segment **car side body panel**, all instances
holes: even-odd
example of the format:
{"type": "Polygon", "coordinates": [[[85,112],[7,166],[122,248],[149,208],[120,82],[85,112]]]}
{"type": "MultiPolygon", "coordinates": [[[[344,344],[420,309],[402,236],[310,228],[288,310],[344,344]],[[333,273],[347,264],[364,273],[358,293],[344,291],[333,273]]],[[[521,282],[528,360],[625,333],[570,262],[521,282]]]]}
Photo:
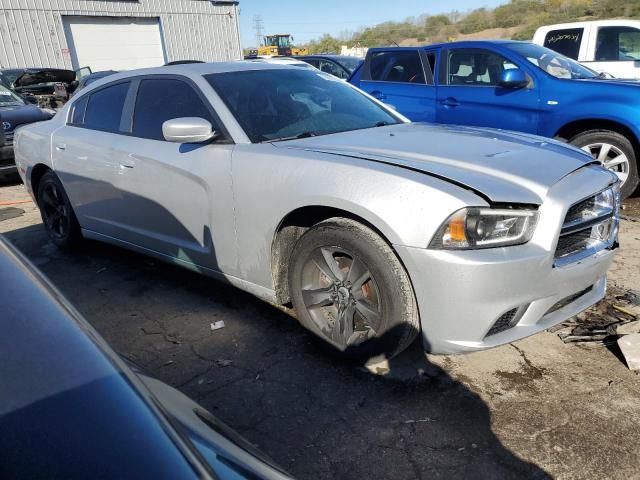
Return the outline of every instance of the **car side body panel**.
{"type": "Polygon", "coordinates": [[[389,243],[425,247],[436,230],[450,213],[469,203],[484,206],[487,202],[472,192],[420,172],[360,159],[309,152],[270,146],[270,152],[265,152],[265,145],[237,145],[233,154],[233,175],[238,235],[239,273],[242,278],[266,287],[273,288],[271,256],[273,242],[279,225],[288,214],[301,208],[318,206],[339,209],[361,218],[378,229],[389,243]]]}

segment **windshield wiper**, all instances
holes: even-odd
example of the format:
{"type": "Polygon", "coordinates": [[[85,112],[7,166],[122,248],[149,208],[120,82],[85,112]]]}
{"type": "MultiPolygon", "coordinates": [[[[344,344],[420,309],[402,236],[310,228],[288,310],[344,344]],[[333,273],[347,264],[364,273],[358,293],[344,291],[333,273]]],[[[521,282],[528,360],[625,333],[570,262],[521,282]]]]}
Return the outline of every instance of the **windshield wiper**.
{"type": "Polygon", "coordinates": [[[285,137],[275,139],[265,140],[268,142],[277,142],[284,141],[314,137],[318,135],[316,132],[310,131],[306,131],[299,134],[293,136],[285,137]]]}
{"type": "Polygon", "coordinates": [[[372,127],[381,127],[391,125],[391,123],[386,121],[379,121],[372,127]]]}

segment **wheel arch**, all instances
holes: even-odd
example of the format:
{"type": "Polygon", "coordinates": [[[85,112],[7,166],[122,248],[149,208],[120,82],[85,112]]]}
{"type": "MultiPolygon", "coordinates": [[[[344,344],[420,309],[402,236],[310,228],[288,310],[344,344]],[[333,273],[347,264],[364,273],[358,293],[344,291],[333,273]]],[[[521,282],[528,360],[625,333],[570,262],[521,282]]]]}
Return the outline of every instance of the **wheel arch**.
{"type": "Polygon", "coordinates": [[[292,210],[283,217],[275,231],[271,249],[271,266],[277,302],[283,305],[290,303],[288,279],[288,254],[293,248],[298,239],[310,228],[314,225],[330,218],[337,217],[349,218],[362,224],[376,232],[393,250],[406,271],[406,267],[393,246],[393,240],[395,233],[391,231],[389,225],[377,226],[382,223],[376,219],[369,219],[345,209],[324,205],[307,205],[292,210]]]}
{"type": "Polygon", "coordinates": [[[626,137],[633,145],[637,161],[640,160],[640,142],[637,135],[632,128],[619,121],[599,118],[584,119],[576,120],[563,125],[552,137],[568,142],[577,135],[588,131],[599,130],[606,130],[618,133],[626,137]]]}
{"type": "Polygon", "coordinates": [[[40,163],[33,166],[29,175],[28,176],[31,185],[33,196],[36,200],[37,203],[38,199],[38,193],[40,182],[42,178],[48,171],[53,171],[50,167],[42,163],[40,163]]]}

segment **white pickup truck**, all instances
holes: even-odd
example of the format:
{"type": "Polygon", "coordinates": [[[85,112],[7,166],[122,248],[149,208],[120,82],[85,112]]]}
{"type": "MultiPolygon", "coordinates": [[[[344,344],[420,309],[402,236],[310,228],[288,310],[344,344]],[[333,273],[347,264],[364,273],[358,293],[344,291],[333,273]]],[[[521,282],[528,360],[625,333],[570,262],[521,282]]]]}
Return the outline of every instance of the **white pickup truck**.
{"type": "Polygon", "coordinates": [[[640,21],[619,19],[615,20],[591,21],[561,24],[540,27],[534,35],[533,42],[556,51],[582,63],[596,71],[610,74],[617,78],[630,79],[640,78],[640,21]]]}

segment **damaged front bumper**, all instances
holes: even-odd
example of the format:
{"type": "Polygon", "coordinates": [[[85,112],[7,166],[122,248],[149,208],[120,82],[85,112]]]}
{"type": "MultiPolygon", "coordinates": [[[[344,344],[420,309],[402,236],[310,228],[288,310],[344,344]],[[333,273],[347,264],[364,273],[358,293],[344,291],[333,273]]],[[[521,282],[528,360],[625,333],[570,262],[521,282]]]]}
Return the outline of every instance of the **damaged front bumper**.
{"type": "Polygon", "coordinates": [[[617,245],[617,215],[609,243],[584,255],[576,255],[573,261],[558,261],[557,253],[563,224],[571,207],[581,201],[610,186],[606,178],[586,168],[575,172],[550,189],[544,203],[539,209],[539,221],[533,238],[525,245],[479,250],[453,251],[394,246],[409,272],[419,308],[424,346],[428,352],[446,354],[480,350],[508,343],[532,335],[564,321],[589,307],[603,298],[606,290],[606,273],[612,263],[617,245]]]}

